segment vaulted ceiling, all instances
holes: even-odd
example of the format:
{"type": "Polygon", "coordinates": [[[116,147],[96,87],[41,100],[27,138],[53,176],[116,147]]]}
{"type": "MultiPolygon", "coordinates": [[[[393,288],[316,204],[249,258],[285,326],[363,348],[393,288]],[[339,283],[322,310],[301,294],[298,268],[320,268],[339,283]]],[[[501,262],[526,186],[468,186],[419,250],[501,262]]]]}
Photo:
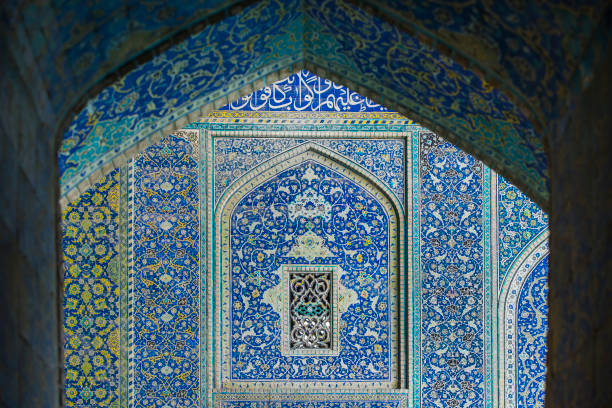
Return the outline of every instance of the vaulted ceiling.
{"type": "Polygon", "coordinates": [[[548,206],[549,191],[545,137],[554,123],[561,118],[572,95],[579,92],[589,77],[591,63],[597,58],[596,47],[608,40],[599,23],[602,8],[609,6],[607,1],[525,2],[519,0],[446,2],[308,0],[216,1],[171,2],[165,1],[46,1],[7,2],[1,15],[11,57],[18,62],[22,76],[47,92],[39,95],[46,103],[39,103],[62,136],[59,159],[63,195],[69,193],[124,152],[142,148],[154,133],[185,122],[188,114],[209,106],[220,106],[279,77],[303,67],[348,86],[382,104],[424,124],[480,158],[521,187],[541,205],[548,206]]]}

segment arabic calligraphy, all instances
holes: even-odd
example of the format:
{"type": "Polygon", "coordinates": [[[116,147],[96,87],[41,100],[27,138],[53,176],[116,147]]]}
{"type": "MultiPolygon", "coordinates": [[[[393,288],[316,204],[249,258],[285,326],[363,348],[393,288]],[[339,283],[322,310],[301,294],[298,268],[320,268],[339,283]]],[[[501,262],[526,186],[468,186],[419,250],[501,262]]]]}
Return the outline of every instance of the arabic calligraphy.
{"type": "Polygon", "coordinates": [[[247,96],[241,98],[220,109],[225,110],[276,111],[310,111],[343,112],[355,112],[388,111],[388,109],[349,89],[327,79],[321,78],[306,70],[303,70],[280,81],[272,84],[247,96]]]}

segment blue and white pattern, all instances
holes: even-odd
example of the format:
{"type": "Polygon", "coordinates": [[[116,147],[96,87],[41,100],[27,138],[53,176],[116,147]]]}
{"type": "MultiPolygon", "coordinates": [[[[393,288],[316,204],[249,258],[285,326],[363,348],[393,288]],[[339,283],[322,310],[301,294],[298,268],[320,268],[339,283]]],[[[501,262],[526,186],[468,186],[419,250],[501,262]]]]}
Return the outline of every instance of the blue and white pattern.
{"type": "MultiPolygon", "coordinates": [[[[215,152],[214,193],[216,202],[230,184],[251,169],[272,157],[301,144],[308,142],[308,140],[288,138],[214,138],[214,145],[215,152]]],[[[345,139],[339,140],[319,139],[311,140],[336,152],[354,161],[380,179],[398,198],[403,204],[404,194],[404,182],[405,144],[403,139],[345,139]]]]}
{"type": "Polygon", "coordinates": [[[422,133],[420,143],[420,235],[421,277],[420,290],[422,298],[421,315],[421,364],[422,374],[420,381],[422,406],[485,406],[484,325],[484,278],[486,261],[484,257],[484,230],[485,215],[483,207],[485,178],[483,164],[432,133],[422,133]]]}
{"type": "Polygon", "coordinates": [[[304,161],[259,185],[242,198],[233,210],[230,223],[231,283],[231,337],[231,378],[239,380],[272,380],[349,381],[353,382],[390,380],[391,375],[391,358],[395,358],[390,349],[391,317],[389,309],[390,298],[390,245],[389,214],[370,192],[346,177],[315,161],[304,161]],[[338,265],[343,272],[340,282],[358,293],[358,298],[340,318],[339,336],[340,350],[338,355],[321,358],[315,356],[299,357],[282,355],[280,349],[279,315],[263,300],[266,292],[279,284],[281,266],[303,264],[338,265]],[[312,252],[312,248],[295,249],[302,244],[300,238],[309,234],[319,238],[326,251],[318,251],[312,258],[304,252],[312,252]]]}
{"type": "MultiPolygon", "coordinates": [[[[214,401],[222,406],[258,406],[273,399],[276,404],[299,407],[306,402],[278,395],[261,394],[263,382],[304,387],[305,383],[386,381],[393,389],[398,371],[393,369],[400,348],[390,330],[399,322],[393,315],[393,268],[388,265],[401,251],[392,249],[395,234],[392,221],[400,231],[404,224],[392,214],[403,205],[416,220],[407,253],[413,252],[410,274],[412,285],[408,337],[410,374],[411,406],[461,406],[488,407],[494,404],[491,385],[499,374],[512,384],[499,383],[504,407],[542,405],[544,395],[546,316],[546,261],[546,215],[513,186],[495,174],[496,188],[490,190],[490,171],[478,161],[421,127],[392,118],[393,137],[384,130],[374,138],[292,137],[292,132],[326,119],[286,120],[279,137],[252,138],[225,133],[255,124],[278,132],[277,119],[262,119],[262,111],[227,111],[219,122],[196,122],[195,129],[164,138],[130,165],[129,362],[129,402],[161,406],[163,400],[183,406],[204,406],[214,401]],[[279,307],[273,300],[280,286],[281,265],[337,265],[346,300],[336,328],[341,348],[324,355],[288,355],[282,351],[279,307]],[[231,237],[224,246],[232,256],[232,267],[208,272],[205,260],[219,255],[219,240],[231,237]],[[220,213],[230,198],[235,205],[228,206],[227,233],[212,234],[212,225],[223,225],[206,205],[210,199],[220,213]],[[229,276],[228,307],[206,302],[209,276],[215,302],[225,275],[229,276]],[[498,246],[499,295],[490,293],[492,239],[498,246]],[[506,325],[497,345],[489,338],[491,309],[506,325]],[[311,146],[327,154],[289,163],[283,158],[311,146]],[[219,333],[208,322],[209,312],[219,312],[219,322],[228,321],[219,333]],[[199,134],[206,135],[207,156],[199,168],[199,134]],[[225,349],[215,341],[227,333],[232,344],[225,349]],[[493,372],[491,361],[499,352],[499,373],[493,372]],[[398,197],[392,209],[381,197],[398,197]],[[388,234],[378,230],[380,218],[387,223],[388,234]],[[252,117],[252,123],[238,124],[235,118],[252,117]],[[406,186],[410,187],[409,203],[403,203],[406,186]],[[224,354],[211,360],[206,357],[222,350],[224,354]],[[199,208],[210,217],[200,222],[199,208]],[[498,204],[491,215],[488,204],[493,201],[498,204]],[[227,361],[229,367],[215,368],[221,360],[227,361]],[[359,265],[369,262],[371,273],[359,265]],[[243,383],[254,384],[253,388],[240,388],[243,383]]],[[[341,398],[324,398],[311,388],[310,406],[407,406],[400,397],[360,399],[358,389],[344,390],[341,398]]],[[[372,130],[370,120],[356,121],[343,116],[350,126],[372,130]]],[[[375,122],[387,112],[371,112],[375,122]]]]}
{"type": "Polygon", "coordinates": [[[517,348],[516,352],[517,362],[517,408],[544,407],[544,395],[546,364],[546,356],[547,348],[546,344],[548,324],[548,307],[547,303],[548,287],[548,255],[541,259],[525,281],[521,290],[517,311],[516,323],[517,331],[517,348]]]}
{"type": "Polygon", "coordinates": [[[198,390],[200,381],[199,328],[200,283],[199,274],[199,230],[198,145],[197,132],[184,132],[183,137],[171,136],[148,148],[130,167],[130,224],[131,234],[129,243],[130,259],[129,266],[130,346],[130,405],[162,407],[169,402],[177,406],[198,407],[200,399],[198,390]]]}
{"type": "Polygon", "coordinates": [[[523,193],[501,176],[498,176],[498,196],[499,252],[498,256],[499,266],[499,287],[503,286],[503,280],[510,269],[513,260],[517,257],[530,241],[534,239],[544,230],[548,228],[548,216],[532,201],[523,193]]]}
{"type": "MultiPolygon", "coordinates": [[[[103,90],[78,113],[65,133],[59,157],[63,196],[123,152],[187,115],[254,83],[264,84],[269,74],[310,64],[347,81],[351,80],[379,97],[381,101],[411,114],[422,123],[429,124],[456,142],[470,147],[512,175],[544,203],[549,194],[546,156],[540,135],[528,117],[506,94],[477,75],[419,40],[357,7],[332,0],[313,2],[263,0],[238,14],[211,25],[139,66],[103,90]]],[[[315,109],[374,108],[367,101],[362,103],[348,90],[333,90],[333,103],[325,105],[329,97],[321,84],[310,103],[305,103],[308,98],[297,96],[297,106],[287,100],[273,103],[271,109],[280,106],[315,109]]],[[[249,100],[258,108],[264,93],[249,100]]]]}
{"type": "Polygon", "coordinates": [[[327,79],[321,78],[305,70],[303,70],[280,81],[272,84],[239,99],[221,108],[221,110],[266,111],[272,111],[317,112],[321,111],[330,112],[370,112],[377,111],[388,112],[389,110],[367,98],[362,96],[346,87],[337,84],[327,79]]]}

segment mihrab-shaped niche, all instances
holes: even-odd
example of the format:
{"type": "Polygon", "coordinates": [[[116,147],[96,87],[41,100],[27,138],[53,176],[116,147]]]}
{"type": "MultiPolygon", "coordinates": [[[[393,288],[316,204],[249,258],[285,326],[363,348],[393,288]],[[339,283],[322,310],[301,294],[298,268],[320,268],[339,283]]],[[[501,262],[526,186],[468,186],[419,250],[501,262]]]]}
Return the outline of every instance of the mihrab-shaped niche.
{"type": "Polygon", "coordinates": [[[220,390],[247,390],[303,388],[307,386],[354,390],[363,387],[392,389],[399,388],[400,342],[399,283],[403,276],[403,220],[398,205],[375,177],[338,155],[314,143],[305,143],[272,159],[243,176],[222,197],[215,218],[215,271],[220,292],[213,296],[216,302],[215,351],[215,387],[220,390]]]}

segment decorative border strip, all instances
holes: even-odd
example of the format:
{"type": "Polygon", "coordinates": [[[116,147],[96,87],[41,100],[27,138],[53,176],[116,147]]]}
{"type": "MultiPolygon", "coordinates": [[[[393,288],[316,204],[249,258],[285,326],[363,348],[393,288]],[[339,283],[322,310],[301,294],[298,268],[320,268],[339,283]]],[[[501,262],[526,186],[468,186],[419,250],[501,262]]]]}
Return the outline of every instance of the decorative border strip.
{"type": "Polygon", "coordinates": [[[119,312],[120,316],[120,345],[119,378],[120,382],[119,387],[119,407],[127,406],[128,402],[128,334],[129,329],[128,318],[128,249],[128,229],[130,225],[128,210],[128,168],[125,166],[120,169],[119,190],[120,209],[119,222],[119,234],[120,240],[119,244],[120,264],[119,302],[120,302],[119,312]]]}
{"type": "Polygon", "coordinates": [[[133,305],[134,301],[134,235],[134,184],[135,160],[131,159],[127,166],[128,177],[127,194],[128,203],[127,252],[127,281],[128,325],[129,328],[127,345],[128,349],[128,374],[127,405],[132,407],[134,399],[134,372],[135,366],[134,362],[135,358],[133,342],[134,340],[134,329],[135,325],[134,318],[134,309],[133,305]]]}
{"type": "Polygon", "coordinates": [[[492,239],[494,224],[494,219],[497,219],[497,213],[493,213],[493,208],[490,198],[492,195],[492,180],[495,176],[491,170],[483,164],[483,195],[482,200],[484,220],[483,229],[484,237],[483,252],[483,314],[484,326],[483,330],[484,338],[484,380],[485,384],[484,397],[484,404],[486,408],[492,408],[492,386],[493,382],[492,359],[493,359],[492,352],[493,348],[492,343],[492,321],[493,297],[492,282],[492,239]]]}
{"type": "Polygon", "coordinates": [[[210,113],[195,123],[295,123],[301,120],[312,120],[323,119],[327,122],[342,124],[384,124],[415,125],[415,122],[396,112],[337,112],[315,111],[304,111],[300,112],[292,111],[243,111],[217,110],[210,113]]]}
{"type": "Polygon", "coordinates": [[[412,175],[411,189],[410,189],[412,204],[412,212],[407,212],[413,216],[411,221],[412,229],[411,235],[412,245],[409,247],[412,253],[412,270],[410,276],[410,285],[412,289],[411,303],[412,311],[411,315],[413,319],[411,323],[412,329],[412,341],[409,342],[411,348],[410,353],[412,360],[410,376],[410,383],[412,391],[412,407],[419,408],[421,400],[421,309],[421,284],[420,223],[421,210],[420,205],[420,167],[419,154],[421,133],[428,132],[425,128],[412,133],[411,138],[411,150],[406,152],[411,161],[405,168],[410,168],[412,175]]]}
{"type": "MultiPolygon", "coordinates": [[[[256,402],[271,403],[273,407],[284,402],[317,402],[330,403],[337,402],[341,403],[348,402],[380,402],[392,404],[397,402],[401,408],[409,408],[409,393],[405,390],[390,391],[388,390],[370,390],[366,392],[336,393],[325,389],[317,390],[312,389],[307,393],[276,393],[272,394],[268,393],[231,393],[215,392],[213,398],[215,408],[230,408],[232,402],[256,402]]],[[[357,406],[352,404],[348,406],[357,406]]]]}
{"type": "Polygon", "coordinates": [[[208,245],[209,241],[208,220],[208,197],[213,195],[208,193],[208,181],[207,174],[209,161],[206,152],[209,152],[209,141],[205,130],[199,130],[198,135],[200,143],[199,175],[200,203],[199,210],[200,246],[199,250],[200,256],[200,319],[199,323],[200,331],[200,346],[199,351],[200,373],[200,403],[202,408],[212,406],[212,396],[209,387],[208,353],[209,347],[209,330],[213,327],[209,323],[209,315],[208,289],[210,281],[208,276],[209,266],[209,254],[208,245]]]}
{"type": "Polygon", "coordinates": [[[516,316],[519,297],[522,286],[527,277],[549,252],[549,230],[545,229],[535,238],[531,242],[514,261],[504,281],[497,310],[498,316],[502,316],[498,329],[498,356],[500,363],[499,375],[498,379],[501,407],[512,408],[516,406],[516,381],[517,377],[516,366],[516,316]]]}

